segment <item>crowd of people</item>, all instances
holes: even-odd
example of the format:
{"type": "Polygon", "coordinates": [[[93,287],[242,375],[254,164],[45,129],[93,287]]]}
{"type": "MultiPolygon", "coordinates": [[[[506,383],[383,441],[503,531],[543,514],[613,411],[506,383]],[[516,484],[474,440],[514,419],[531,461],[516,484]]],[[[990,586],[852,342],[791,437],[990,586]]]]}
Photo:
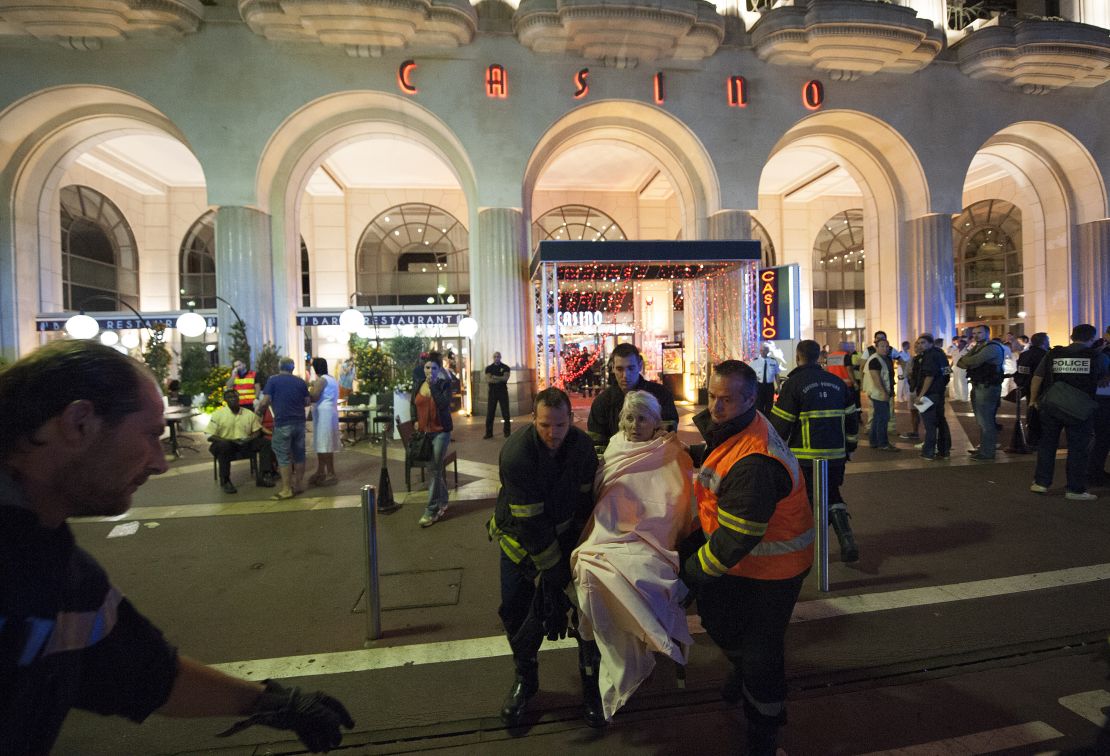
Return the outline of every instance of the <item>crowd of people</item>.
{"type": "MultiPolygon", "coordinates": [[[[1033,492],[1049,493],[1060,431],[1067,433],[1067,499],[1090,500],[1088,478],[1103,484],[1110,439],[1110,359],[1093,326],[1079,324],[1065,347],[1050,348],[1046,334],[1035,334],[1019,353],[978,325],[951,363],[941,341],[926,333],[895,351],[882,331],[862,356],[848,343],[830,352],[811,339],[797,344],[794,369],[782,377],[767,347],[756,361],[724,360],[710,370],[707,408],[692,418],[704,442],[687,447],[678,440],[676,404],[665,387],[643,376],[644,362],[635,345],[619,344],[610,355],[610,385],[594,397],[584,431],[576,427],[570,397],[554,386],[535,394],[530,423],[511,431],[503,401],[510,372],[497,353],[487,373],[490,388],[486,438],[491,437],[495,409],[502,409],[505,436],[498,460],[500,487],[486,533],[500,548],[500,616],[512,655],[515,675],[499,715],[510,729],[521,725],[540,686],[538,652],[543,642],[573,636],[578,644],[584,720],[603,728],[650,674],[659,655],[682,667],[693,642],[685,617],[691,605],[726,663],[721,697],[744,710],[749,754],[774,754],[786,712],[785,633],[802,585],[813,564],[815,463],[827,459],[829,514],[844,563],[860,559],[842,489],[846,464],[863,435],[876,450],[892,450],[891,405],[901,395],[916,411],[922,458],[946,460],[953,449],[944,410],[956,369],[964,371],[982,438],[970,458],[985,463],[995,458],[996,416],[1007,376],[1034,410],[1040,432],[1033,492]],[[860,421],[863,395],[869,407],[867,424],[860,421]],[[776,388],[768,408],[766,384],[776,388]]],[[[0,752],[48,751],[69,708],[76,707],[142,720],[155,711],[174,716],[245,716],[229,733],[256,723],[293,730],[313,751],[336,747],[353,722],[341,703],[321,693],[307,695],[278,683],[237,681],[178,654],[116,589],[93,559],[74,545],[67,517],[123,514],[147,477],[164,472],[162,402],[152,376],[140,364],[96,343],[63,340],[6,367],[0,382],[0,411],[13,422],[13,432],[0,441],[0,535],[4,540],[0,618],[29,625],[19,644],[0,644],[0,752]],[[89,615],[107,619],[83,641],[59,646],[48,639],[89,615]],[[47,690],[61,670],[68,683],[47,690]]],[[[314,383],[296,377],[289,358],[262,387],[238,364],[211,429],[221,477],[228,484],[225,446],[257,452],[263,448],[262,417],[272,413],[272,449],[281,479],[277,498],[292,496],[304,484],[306,407],[312,407],[319,467],[311,481],[323,485],[334,479],[339,385],[323,359],[313,360],[314,383]]],[[[432,439],[431,481],[421,527],[440,521],[449,505],[442,461],[451,438],[452,375],[435,352],[423,356],[414,380],[415,425],[432,439]]]]}

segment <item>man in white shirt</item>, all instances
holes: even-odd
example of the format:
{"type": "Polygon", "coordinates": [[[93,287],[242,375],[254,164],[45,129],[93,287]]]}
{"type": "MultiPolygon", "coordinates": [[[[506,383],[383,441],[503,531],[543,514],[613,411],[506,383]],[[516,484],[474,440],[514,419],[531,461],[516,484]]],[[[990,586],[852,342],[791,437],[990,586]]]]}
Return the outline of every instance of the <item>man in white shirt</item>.
{"type": "Polygon", "coordinates": [[[778,361],[771,353],[771,344],[764,342],[761,347],[761,356],[756,358],[750,363],[750,367],[754,370],[757,378],[757,386],[756,409],[766,417],[769,417],[774,403],[775,387],[780,370],[780,365],[778,361]]]}
{"type": "Polygon", "coordinates": [[[270,454],[270,443],[262,434],[261,421],[255,412],[241,408],[238,391],[228,388],[224,393],[225,405],[214,411],[208,424],[210,451],[217,460],[221,489],[227,493],[236,493],[237,489],[230,480],[230,463],[257,452],[259,459],[256,482],[259,487],[273,487],[274,483],[269,468],[270,454]]]}
{"type": "Polygon", "coordinates": [[[965,402],[969,401],[969,387],[966,370],[958,366],[959,359],[965,355],[971,346],[967,339],[961,337],[953,341],[949,349],[949,356],[952,367],[952,380],[950,384],[950,395],[953,400],[965,402]]]}

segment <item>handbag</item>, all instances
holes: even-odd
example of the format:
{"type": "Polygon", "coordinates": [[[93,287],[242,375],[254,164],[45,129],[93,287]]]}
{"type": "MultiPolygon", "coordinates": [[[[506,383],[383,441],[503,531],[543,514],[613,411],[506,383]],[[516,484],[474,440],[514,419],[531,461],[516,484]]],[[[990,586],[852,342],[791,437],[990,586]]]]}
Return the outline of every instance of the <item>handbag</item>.
{"type": "Polygon", "coordinates": [[[1072,425],[1084,422],[1092,416],[1097,406],[1096,400],[1080,389],[1061,381],[1054,381],[1038,403],[1042,410],[1051,415],[1060,422],[1066,425],[1072,425]]]}
{"type": "Polygon", "coordinates": [[[410,463],[425,463],[432,461],[433,453],[432,434],[421,431],[414,431],[410,437],[407,446],[408,455],[410,463]]]}

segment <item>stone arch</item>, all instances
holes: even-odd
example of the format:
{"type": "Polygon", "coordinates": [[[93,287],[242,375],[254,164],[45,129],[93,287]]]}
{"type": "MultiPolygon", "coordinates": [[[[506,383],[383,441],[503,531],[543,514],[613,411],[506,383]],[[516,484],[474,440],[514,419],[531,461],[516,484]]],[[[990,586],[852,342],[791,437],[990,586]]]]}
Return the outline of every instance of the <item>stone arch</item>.
{"type": "MultiPolygon", "coordinates": [[[[904,223],[929,214],[931,206],[930,189],[924,169],[916,153],[905,138],[889,124],[869,114],[847,110],[827,110],[807,116],[788,129],[770,152],[768,160],[790,148],[802,148],[825,154],[848,172],[861,190],[865,232],[870,263],[865,267],[868,319],[873,323],[882,323],[890,332],[905,333],[910,326],[909,302],[904,289],[908,286],[890,287],[890,281],[903,281],[908,265],[904,258],[904,223]]],[[[801,264],[801,282],[803,290],[811,290],[811,264],[800,260],[801,264]]],[[[802,296],[802,322],[810,322],[806,297],[802,296]]]]}
{"type": "MultiPolygon", "coordinates": [[[[420,144],[433,152],[453,171],[466,198],[471,255],[475,254],[474,232],[477,227],[477,183],[474,168],[460,140],[439,117],[411,100],[398,95],[369,91],[347,91],[328,95],[312,101],[288,117],[271,136],[262,153],[255,182],[259,208],[270,215],[273,252],[274,312],[284,316],[288,322],[276,324],[279,345],[291,344],[294,337],[292,314],[300,296],[291,282],[299,281],[299,236],[297,229],[301,197],[311,175],[329,154],[347,144],[376,136],[402,137],[420,144]]],[[[349,286],[355,285],[353,267],[348,266],[349,286]]]]}
{"type": "MultiPolygon", "coordinates": [[[[1007,175],[1009,181],[998,189],[1000,199],[1011,201],[1021,209],[1024,232],[1022,250],[1026,303],[1030,316],[1025,330],[1051,332],[1058,337],[1070,331],[1072,320],[1090,316],[1079,311],[1082,283],[1077,279],[1073,251],[1078,243],[1076,227],[1108,218],[1108,197],[1105,182],[1091,153],[1076,137],[1060,127],[1044,122],[1016,122],[1000,130],[987,139],[975,155],[994,161],[1007,175]]],[[[971,204],[965,192],[964,206],[971,204]]]]}
{"type": "Polygon", "coordinates": [[[568,113],[551,125],[538,141],[528,160],[522,187],[525,224],[530,227],[533,192],[546,167],[561,154],[584,143],[601,140],[620,141],[642,149],[660,162],[664,172],[678,193],[683,214],[683,237],[689,239],[706,238],[709,216],[720,209],[720,192],[716,169],[704,145],[684,123],[661,109],[637,102],[624,100],[609,100],[582,106],[568,113]]]}
{"type": "Polygon", "coordinates": [[[0,334],[0,352],[11,357],[30,350],[38,343],[33,319],[40,309],[61,309],[60,248],[58,244],[56,197],[66,170],[80,154],[105,141],[128,134],[161,134],[191,146],[179,128],[148,102],[125,91],[104,86],[57,86],[30,94],[0,112],[0,131],[6,138],[0,145],[0,191],[6,206],[5,221],[0,224],[0,334]]]}

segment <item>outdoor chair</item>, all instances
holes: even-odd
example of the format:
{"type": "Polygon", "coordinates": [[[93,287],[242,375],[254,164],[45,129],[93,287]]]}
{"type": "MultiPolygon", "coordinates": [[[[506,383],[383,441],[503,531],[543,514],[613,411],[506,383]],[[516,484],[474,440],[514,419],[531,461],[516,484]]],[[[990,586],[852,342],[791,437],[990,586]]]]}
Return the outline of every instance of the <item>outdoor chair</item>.
{"type": "MultiPolygon", "coordinates": [[[[406,490],[411,492],[411,468],[420,468],[422,482],[426,481],[426,474],[424,463],[412,462],[409,455],[409,442],[415,429],[413,420],[402,422],[398,415],[395,420],[405,454],[404,466],[406,490]]],[[[457,455],[454,450],[448,450],[444,458],[445,473],[448,465],[453,463],[454,475],[454,488],[458,488],[458,480],[457,455]]]]}
{"type": "MultiPolygon", "coordinates": [[[[362,425],[365,433],[369,434],[369,413],[364,410],[342,410],[339,421],[345,429],[344,439],[351,443],[357,442],[358,438],[357,432],[358,424],[362,425]]],[[[365,406],[369,401],[369,395],[362,393],[353,393],[347,396],[346,402],[347,406],[365,406]]]]}
{"type": "MultiPolygon", "coordinates": [[[[258,461],[258,456],[257,452],[251,451],[245,452],[239,451],[232,458],[232,462],[236,461],[250,459],[250,470],[252,478],[257,479],[258,461]]],[[[218,480],[218,461],[215,455],[212,455],[213,467],[213,476],[214,480],[218,480]]]]}

